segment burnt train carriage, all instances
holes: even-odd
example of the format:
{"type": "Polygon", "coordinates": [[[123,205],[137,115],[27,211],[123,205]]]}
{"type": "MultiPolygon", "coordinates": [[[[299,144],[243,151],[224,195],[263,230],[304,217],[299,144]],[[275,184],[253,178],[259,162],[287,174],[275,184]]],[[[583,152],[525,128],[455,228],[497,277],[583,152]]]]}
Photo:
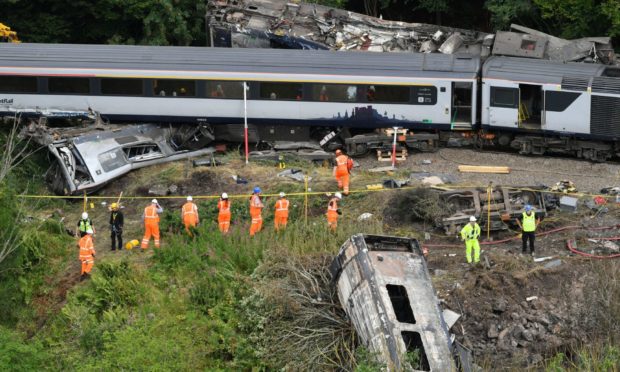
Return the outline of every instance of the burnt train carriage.
{"type": "Polygon", "coordinates": [[[244,117],[244,91],[242,82],[247,82],[247,115],[249,123],[267,127],[283,124],[297,126],[307,134],[309,126],[371,128],[396,126],[437,130],[458,126],[471,129],[476,117],[477,78],[480,67],[479,58],[436,54],[382,54],[351,52],[244,49],[94,45],[19,44],[15,45],[0,45],[0,112],[6,114],[46,109],[61,113],[95,111],[111,121],[206,122],[213,124],[240,124],[244,117]]]}
{"type": "Polygon", "coordinates": [[[481,123],[483,128],[498,134],[498,142],[502,145],[510,144],[524,154],[542,154],[546,152],[566,153],[597,161],[602,161],[618,155],[620,135],[620,86],[619,69],[598,64],[566,63],[509,57],[492,57],[484,63],[482,74],[482,98],[481,123]]]}

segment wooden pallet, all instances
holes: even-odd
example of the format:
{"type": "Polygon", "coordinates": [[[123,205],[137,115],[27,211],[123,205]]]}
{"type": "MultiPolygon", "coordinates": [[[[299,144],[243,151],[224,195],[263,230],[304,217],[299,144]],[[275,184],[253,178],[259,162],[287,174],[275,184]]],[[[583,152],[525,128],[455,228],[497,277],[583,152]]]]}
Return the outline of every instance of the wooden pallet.
{"type": "Polygon", "coordinates": [[[463,165],[459,165],[458,168],[459,172],[466,173],[489,173],[506,174],[510,173],[510,168],[503,166],[481,166],[463,165]]]}
{"type": "MultiPolygon", "coordinates": [[[[381,150],[377,150],[377,160],[380,161],[391,161],[392,159],[392,151],[381,150]]],[[[407,159],[407,149],[396,150],[396,160],[399,161],[403,161],[407,159]]]]}

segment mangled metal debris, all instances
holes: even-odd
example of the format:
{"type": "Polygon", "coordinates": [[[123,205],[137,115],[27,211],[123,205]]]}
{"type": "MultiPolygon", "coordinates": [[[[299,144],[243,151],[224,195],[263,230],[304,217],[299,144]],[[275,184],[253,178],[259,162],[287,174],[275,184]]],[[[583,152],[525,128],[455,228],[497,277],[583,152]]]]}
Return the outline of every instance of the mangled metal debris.
{"type": "Polygon", "coordinates": [[[459,231],[468,221],[469,217],[473,215],[477,217],[481,226],[486,226],[490,217],[490,230],[505,230],[511,227],[515,219],[523,213],[524,207],[528,204],[532,206],[537,214],[543,219],[546,215],[546,200],[542,192],[545,188],[540,186],[514,187],[495,186],[489,195],[487,188],[474,188],[445,191],[441,191],[440,200],[450,215],[441,219],[440,225],[448,235],[452,235],[459,231]]]}
{"type": "Polygon", "coordinates": [[[331,269],[333,280],[337,283],[339,300],[365,346],[372,352],[377,354],[383,364],[390,370],[452,371],[457,367],[452,356],[460,354],[461,349],[453,342],[436,297],[421,248],[415,239],[357,234],[353,236],[344,243],[332,264],[331,269]],[[416,355],[417,364],[409,366],[406,357],[407,353],[416,355]]]}
{"type": "Polygon", "coordinates": [[[69,195],[89,191],[93,191],[111,181],[135,169],[176,160],[201,156],[214,152],[214,148],[204,148],[215,139],[208,127],[200,125],[167,127],[162,125],[150,124],[123,126],[100,125],[87,127],[51,128],[43,124],[32,123],[22,131],[22,136],[29,137],[39,144],[46,146],[55,160],[45,175],[46,180],[53,191],[61,195],[69,195]]]}
{"type": "Polygon", "coordinates": [[[609,37],[600,37],[565,40],[525,27],[512,24],[509,32],[502,31],[492,34],[469,30],[427,24],[390,21],[344,10],[311,3],[296,3],[285,0],[210,0],[206,12],[206,22],[208,26],[210,45],[222,47],[353,50],[381,52],[411,52],[479,55],[484,59],[492,54],[563,61],[580,61],[610,64],[616,63],[616,56],[609,37]]]}

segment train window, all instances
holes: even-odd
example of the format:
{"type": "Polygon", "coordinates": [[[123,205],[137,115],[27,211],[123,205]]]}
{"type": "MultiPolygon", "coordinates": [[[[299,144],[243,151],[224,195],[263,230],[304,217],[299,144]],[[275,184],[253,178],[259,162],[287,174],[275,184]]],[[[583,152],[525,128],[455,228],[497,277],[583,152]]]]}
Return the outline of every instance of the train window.
{"type": "Polygon", "coordinates": [[[48,83],[49,93],[70,94],[89,94],[90,90],[90,80],[87,78],[61,77],[48,77],[48,83]]]}
{"type": "MultiPolygon", "coordinates": [[[[219,81],[207,81],[207,93],[209,98],[230,99],[243,99],[243,82],[219,81]]],[[[248,88],[249,90],[249,83],[248,88]]]]}
{"type": "Polygon", "coordinates": [[[152,81],[153,89],[153,95],[156,96],[181,97],[196,97],[195,80],[184,80],[162,79],[158,79],[152,81]]]}
{"type": "Polygon", "coordinates": [[[413,99],[413,103],[419,105],[435,105],[437,101],[437,88],[434,86],[412,86],[413,99]]]}
{"type": "Polygon", "coordinates": [[[333,84],[312,84],[312,94],[311,98],[313,101],[332,102],[357,102],[357,93],[358,89],[356,85],[333,84]]]}
{"type": "Polygon", "coordinates": [[[260,99],[281,100],[301,100],[303,96],[303,91],[301,83],[291,83],[269,82],[260,82],[260,99]]]}
{"type": "Polygon", "coordinates": [[[141,79],[119,78],[102,78],[101,81],[101,90],[102,94],[107,95],[116,95],[135,96],[139,96],[143,95],[143,82],[141,79]]]}
{"type": "Polygon", "coordinates": [[[513,108],[517,108],[518,104],[518,95],[519,89],[515,88],[491,87],[491,106],[496,107],[513,108]]]}
{"type": "Polygon", "coordinates": [[[400,86],[378,85],[370,85],[366,87],[366,99],[368,102],[389,103],[408,103],[410,99],[410,88],[407,86],[400,86]]]}
{"type": "Polygon", "coordinates": [[[422,340],[421,336],[418,332],[408,331],[402,331],[401,336],[406,347],[407,353],[412,353],[415,357],[409,358],[411,363],[415,365],[409,365],[413,370],[420,371],[431,371],[430,365],[425,351],[424,344],[422,340]]]}
{"type": "Polygon", "coordinates": [[[391,301],[394,312],[398,321],[404,323],[416,324],[416,320],[411,307],[409,298],[405,287],[400,285],[387,285],[386,288],[391,301]]]}
{"type": "Polygon", "coordinates": [[[37,93],[38,90],[37,79],[36,77],[24,76],[0,76],[0,92],[5,93],[37,93]]]}

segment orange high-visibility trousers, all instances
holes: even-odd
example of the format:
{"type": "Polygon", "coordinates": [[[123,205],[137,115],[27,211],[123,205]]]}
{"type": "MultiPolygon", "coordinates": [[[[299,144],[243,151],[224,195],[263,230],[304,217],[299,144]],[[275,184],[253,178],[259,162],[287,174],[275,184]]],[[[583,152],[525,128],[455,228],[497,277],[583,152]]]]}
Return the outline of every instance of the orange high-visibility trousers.
{"type": "Polygon", "coordinates": [[[282,229],[286,228],[287,223],[288,219],[288,213],[280,213],[276,212],[275,214],[274,221],[275,229],[276,231],[282,228],[282,229]]]}
{"type": "Polygon", "coordinates": [[[145,233],[142,240],[141,245],[142,250],[148,248],[151,236],[153,236],[154,240],[155,247],[158,248],[160,247],[160,237],[159,224],[156,222],[149,222],[148,219],[145,223],[145,233]]]}
{"type": "Polygon", "coordinates": [[[186,232],[191,236],[193,236],[193,235],[190,228],[193,228],[197,226],[197,222],[195,217],[190,215],[183,218],[183,220],[186,232]]]}
{"type": "Polygon", "coordinates": [[[343,190],[343,194],[348,195],[349,193],[349,182],[350,176],[347,172],[346,174],[337,175],[336,177],[338,184],[338,188],[343,190]]]}
{"type": "Polygon", "coordinates": [[[251,221],[250,232],[250,236],[253,236],[262,229],[262,225],[263,221],[261,216],[259,214],[257,217],[253,216],[251,221]]]}
{"type": "Polygon", "coordinates": [[[337,225],[338,216],[337,212],[331,212],[331,211],[327,213],[327,218],[328,226],[331,231],[336,231],[337,225]]]}
{"type": "Polygon", "coordinates": [[[230,226],[231,214],[229,213],[225,214],[219,213],[218,218],[219,230],[223,233],[228,233],[230,226]]]}
{"type": "Polygon", "coordinates": [[[94,265],[94,259],[89,259],[87,260],[83,260],[81,263],[81,275],[90,273],[94,265]]]}

